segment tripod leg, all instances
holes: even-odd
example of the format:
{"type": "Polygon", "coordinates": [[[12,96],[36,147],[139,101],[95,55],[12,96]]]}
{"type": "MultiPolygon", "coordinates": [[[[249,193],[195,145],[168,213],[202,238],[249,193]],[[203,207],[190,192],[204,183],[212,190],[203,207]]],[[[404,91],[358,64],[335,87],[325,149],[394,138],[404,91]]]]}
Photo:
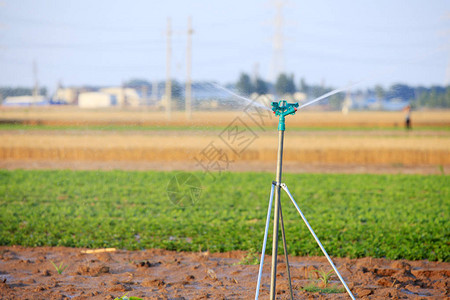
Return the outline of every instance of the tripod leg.
{"type": "Polygon", "coordinates": [[[281,203],[280,201],[279,206],[280,217],[282,237],[283,243],[283,248],[284,250],[286,263],[288,278],[290,292],[290,296],[291,300],[293,300],[293,293],[291,279],[289,262],[288,257],[288,253],[286,241],[284,225],[282,211],[281,203]]]}
{"type": "Polygon", "coordinates": [[[272,183],[271,189],[267,215],[266,222],[263,244],[263,245],[260,262],[258,277],[256,291],[255,296],[255,300],[258,300],[260,287],[262,273],[265,253],[269,227],[271,211],[273,198],[273,194],[275,185],[273,184],[272,183]]]}
{"type": "Polygon", "coordinates": [[[313,236],[319,246],[326,257],[328,261],[339,278],[341,282],[344,286],[351,299],[355,299],[352,293],[337,269],[318,238],[314,232],[312,228],[295,201],[293,197],[285,184],[281,184],[281,186],[286,192],[296,208],[304,222],[313,236]]]}

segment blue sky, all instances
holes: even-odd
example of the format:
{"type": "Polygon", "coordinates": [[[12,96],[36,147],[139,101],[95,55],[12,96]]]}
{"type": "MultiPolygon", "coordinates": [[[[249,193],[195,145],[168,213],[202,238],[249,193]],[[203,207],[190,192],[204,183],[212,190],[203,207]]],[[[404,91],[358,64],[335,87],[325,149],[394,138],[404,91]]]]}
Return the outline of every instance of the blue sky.
{"type": "MultiPolygon", "coordinates": [[[[236,81],[241,72],[254,73],[256,69],[262,78],[271,79],[272,43],[274,28],[275,9],[271,1],[199,1],[94,1],[0,0],[0,86],[33,85],[32,62],[37,61],[39,82],[53,90],[60,79],[64,85],[120,85],[122,81],[132,78],[143,78],[151,81],[165,79],[166,43],[165,34],[167,18],[171,16],[173,31],[173,62],[171,72],[175,78],[183,82],[186,77],[186,34],[188,17],[192,16],[194,32],[192,76],[194,80],[215,80],[223,84],[236,81]]],[[[363,85],[370,86],[378,83],[386,86],[398,82],[414,85],[444,84],[450,56],[450,1],[416,1],[381,0],[377,1],[341,1],[290,1],[284,8],[284,49],[285,71],[294,74],[297,85],[302,77],[309,83],[323,83],[336,87],[363,80],[363,85]]]]}

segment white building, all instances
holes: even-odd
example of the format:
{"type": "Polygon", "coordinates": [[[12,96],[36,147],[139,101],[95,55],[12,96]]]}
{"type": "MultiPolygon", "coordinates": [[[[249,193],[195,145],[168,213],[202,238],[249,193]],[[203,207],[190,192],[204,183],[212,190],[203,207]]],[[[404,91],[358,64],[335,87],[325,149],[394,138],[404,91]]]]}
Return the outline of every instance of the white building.
{"type": "Polygon", "coordinates": [[[78,94],[78,90],[75,88],[58,88],[53,97],[54,100],[64,102],[68,104],[75,104],[77,99],[78,94]]]}
{"type": "Polygon", "coordinates": [[[87,92],[83,93],[80,93],[78,97],[78,103],[79,107],[84,108],[102,108],[117,105],[117,101],[116,96],[107,93],[99,92],[87,92]]]}
{"type": "Polygon", "coordinates": [[[44,96],[10,96],[5,99],[2,104],[4,106],[32,106],[47,105],[49,104],[47,100],[46,100],[44,96]]]}
{"type": "Polygon", "coordinates": [[[134,107],[139,106],[141,98],[136,90],[132,88],[112,87],[108,88],[104,88],[100,89],[100,92],[109,94],[115,96],[117,100],[117,104],[121,106],[125,105],[136,106],[134,107]]]}

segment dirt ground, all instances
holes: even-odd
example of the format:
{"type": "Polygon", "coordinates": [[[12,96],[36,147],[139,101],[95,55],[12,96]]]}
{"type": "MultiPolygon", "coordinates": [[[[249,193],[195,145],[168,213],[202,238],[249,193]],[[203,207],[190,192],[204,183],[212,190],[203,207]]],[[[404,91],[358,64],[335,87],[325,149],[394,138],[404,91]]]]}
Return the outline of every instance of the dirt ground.
{"type": "MultiPolygon", "coordinates": [[[[254,297],[258,271],[258,265],[240,265],[247,253],[238,251],[226,253],[184,253],[155,249],[136,251],[117,250],[112,252],[86,254],[80,249],[57,247],[45,247],[27,248],[16,246],[0,247],[0,293],[2,299],[111,299],[125,295],[139,297],[145,299],[250,299],[254,297]],[[60,275],[51,262],[59,266],[68,266],[60,275]]],[[[370,258],[356,259],[336,258],[334,261],[349,287],[357,298],[364,299],[450,299],[450,263],[422,261],[393,261],[370,258]]],[[[316,270],[320,270],[328,272],[331,268],[324,257],[291,257],[290,261],[295,299],[350,299],[343,290],[336,276],[332,276],[329,285],[341,288],[341,292],[330,294],[319,292],[306,292],[302,288],[309,285],[321,286],[316,270]]],[[[289,293],[284,258],[280,258],[278,266],[277,287],[277,299],[288,299],[289,293]]],[[[266,256],[260,295],[260,299],[268,299],[270,278],[270,256],[266,256]]]]}

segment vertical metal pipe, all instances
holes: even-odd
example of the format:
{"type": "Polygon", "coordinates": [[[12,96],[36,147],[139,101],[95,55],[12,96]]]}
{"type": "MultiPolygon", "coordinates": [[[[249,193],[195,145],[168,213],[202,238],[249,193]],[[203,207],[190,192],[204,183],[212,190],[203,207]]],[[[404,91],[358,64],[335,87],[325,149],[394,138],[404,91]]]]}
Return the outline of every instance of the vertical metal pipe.
{"type": "Polygon", "coordinates": [[[264,259],[266,248],[268,234],[270,221],[271,211],[273,199],[274,187],[275,187],[274,183],[272,183],[269,202],[268,210],[266,220],[265,230],[263,244],[260,262],[259,272],[258,275],[256,291],[255,296],[255,300],[258,300],[261,281],[262,271],[263,269],[264,259]]]}
{"type": "Polygon", "coordinates": [[[285,257],[287,272],[288,276],[288,280],[290,292],[290,299],[293,300],[293,296],[292,283],[291,279],[289,261],[288,256],[288,252],[285,233],[283,217],[282,212],[282,207],[281,202],[280,200],[279,207],[280,217],[281,229],[283,246],[285,257]]]}
{"type": "Polygon", "coordinates": [[[279,130],[279,140],[277,160],[276,186],[275,195],[274,219],[273,232],[272,262],[271,276],[270,295],[270,300],[275,300],[276,290],[276,277],[277,261],[278,241],[279,215],[280,188],[281,183],[282,169],[283,144],[284,140],[284,130],[279,130]]]}

